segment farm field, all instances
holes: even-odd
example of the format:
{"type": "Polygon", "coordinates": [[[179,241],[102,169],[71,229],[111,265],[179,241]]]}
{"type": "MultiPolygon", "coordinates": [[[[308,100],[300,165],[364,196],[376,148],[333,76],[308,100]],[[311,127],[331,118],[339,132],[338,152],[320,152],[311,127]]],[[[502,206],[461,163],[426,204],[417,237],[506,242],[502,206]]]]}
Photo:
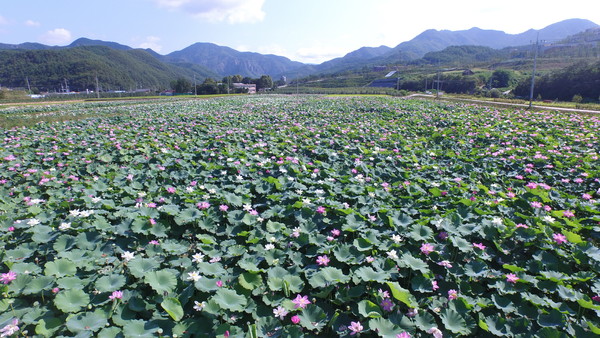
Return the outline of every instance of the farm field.
{"type": "Polygon", "coordinates": [[[501,336],[582,337],[600,335],[600,208],[599,116],[516,110],[385,97],[247,96],[204,100],[115,104],[102,102],[46,107],[22,107],[0,110],[3,120],[23,121],[2,129],[0,156],[0,329],[3,336],[152,337],[328,337],[337,336],[384,337],[501,336]],[[28,123],[41,116],[57,122],[28,123]]]}

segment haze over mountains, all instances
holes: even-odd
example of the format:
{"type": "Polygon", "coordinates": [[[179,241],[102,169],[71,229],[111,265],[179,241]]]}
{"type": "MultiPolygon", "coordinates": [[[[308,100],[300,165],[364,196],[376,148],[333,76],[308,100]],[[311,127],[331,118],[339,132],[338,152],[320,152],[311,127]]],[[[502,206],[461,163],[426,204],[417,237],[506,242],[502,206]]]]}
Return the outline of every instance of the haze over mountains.
{"type": "Polygon", "coordinates": [[[114,87],[157,87],[168,85],[168,80],[178,77],[217,78],[236,74],[256,78],[266,74],[276,79],[283,75],[292,78],[314,74],[332,72],[372,65],[396,64],[421,58],[428,52],[440,51],[447,47],[467,45],[488,47],[496,49],[514,46],[531,45],[537,38],[549,42],[555,42],[584,31],[600,26],[588,20],[570,19],[553,24],[539,30],[531,30],[518,34],[508,34],[501,31],[475,28],[459,31],[439,30],[427,30],[409,41],[403,42],[394,47],[364,47],[349,53],[342,57],[330,60],[317,65],[298,62],[281,56],[238,51],[232,48],[204,42],[196,43],[181,50],[164,55],[159,54],[150,49],[135,49],[119,43],[81,38],[66,46],[48,46],[36,43],[0,44],[0,85],[5,86],[23,87],[23,80],[26,76],[40,88],[50,89],[62,78],[67,78],[76,87],[89,88],[95,75],[100,77],[105,84],[114,87]],[[117,73],[119,79],[111,80],[117,73]]]}

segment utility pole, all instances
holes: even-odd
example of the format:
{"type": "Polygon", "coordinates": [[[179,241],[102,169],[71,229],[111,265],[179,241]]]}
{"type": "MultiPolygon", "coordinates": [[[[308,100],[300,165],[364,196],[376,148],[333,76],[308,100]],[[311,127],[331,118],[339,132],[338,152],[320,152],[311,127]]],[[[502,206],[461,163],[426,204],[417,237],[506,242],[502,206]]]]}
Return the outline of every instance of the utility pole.
{"type": "Polygon", "coordinates": [[[99,83],[97,73],[95,77],[96,85],[96,92],[98,100],[100,98],[99,91],[99,83]]]}
{"type": "Polygon", "coordinates": [[[28,77],[26,77],[26,81],[28,88],[29,95],[30,94],[32,94],[30,84],[28,77]]]}
{"type": "Polygon", "coordinates": [[[536,65],[538,52],[539,46],[538,47],[539,41],[539,34],[538,32],[536,39],[535,49],[533,67],[530,90],[530,100],[528,109],[532,109],[532,104],[534,88],[536,69],[536,65]]]}
{"type": "Polygon", "coordinates": [[[196,80],[196,76],[194,73],[194,95],[197,96],[197,87],[196,80]]]}
{"type": "Polygon", "coordinates": [[[436,99],[439,98],[440,86],[440,70],[438,67],[437,78],[437,86],[436,95],[436,99]]]}

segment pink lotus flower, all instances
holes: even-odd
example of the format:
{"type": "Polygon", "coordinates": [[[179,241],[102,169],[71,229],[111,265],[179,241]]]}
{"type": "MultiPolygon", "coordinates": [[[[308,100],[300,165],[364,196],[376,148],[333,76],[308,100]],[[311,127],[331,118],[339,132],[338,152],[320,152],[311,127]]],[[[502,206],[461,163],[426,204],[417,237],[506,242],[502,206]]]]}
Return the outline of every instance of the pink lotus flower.
{"type": "Polygon", "coordinates": [[[326,212],[326,208],[322,206],[318,206],[320,207],[317,207],[316,212],[322,214],[326,212]]]}
{"type": "Polygon", "coordinates": [[[411,337],[410,333],[406,332],[403,332],[399,334],[396,334],[396,338],[411,338],[411,337]]]}
{"type": "Polygon", "coordinates": [[[515,284],[519,279],[517,275],[513,273],[510,273],[506,275],[506,278],[507,282],[515,284]]]}
{"type": "Polygon", "coordinates": [[[562,243],[567,243],[568,241],[565,235],[558,233],[554,233],[552,236],[555,242],[559,245],[564,244],[562,243]]]}
{"type": "Polygon", "coordinates": [[[432,334],[434,338],[443,338],[443,333],[442,335],[441,329],[440,331],[437,327],[433,327],[428,330],[427,329],[427,333],[432,334]]]}
{"type": "Polygon", "coordinates": [[[11,271],[9,271],[9,272],[1,274],[0,277],[0,282],[2,282],[4,284],[8,284],[17,278],[17,274],[15,272],[11,271]]]}
{"type": "Polygon", "coordinates": [[[227,211],[229,207],[226,205],[220,205],[219,208],[219,210],[225,212],[227,211]]]}
{"type": "Polygon", "coordinates": [[[363,330],[363,326],[359,323],[361,322],[351,322],[350,326],[348,327],[351,332],[350,335],[354,335],[362,331],[363,330]]]}
{"type": "Polygon", "coordinates": [[[565,210],[563,213],[563,216],[569,218],[571,218],[575,216],[576,215],[572,212],[574,211],[569,210],[565,210]]]}
{"type": "Polygon", "coordinates": [[[527,188],[531,189],[535,189],[539,186],[537,184],[533,182],[529,182],[526,186],[527,188]]]}
{"type": "Polygon", "coordinates": [[[317,260],[316,261],[318,265],[323,266],[327,266],[330,261],[330,259],[325,255],[321,256],[318,256],[317,260]]]}
{"type": "Polygon", "coordinates": [[[222,287],[223,286],[223,282],[220,280],[216,282],[217,287],[222,287]]]}
{"type": "Polygon", "coordinates": [[[123,296],[123,292],[121,291],[114,291],[108,298],[112,300],[121,299],[123,296]]]}
{"type": "Polygon", "coordinates": [[[486,248],[486,246],[482,243],[473,243],[473,246],[481,250],[485,250],[486,248]]]}
{"type": "Polygon", "coordinates": [[[292,323],[297,324],[300,322],[300,317],[297,315],[295,315],[291,317],[291,319],[292,323]]]}
{"type": "Polygon", "coordinates": [[[438,289],[439,289],[439,287],[437,281],[433,280],[435,281],[432,281],[432,290],[435,291],[438,289]]]}
{"type": "Polygon", "coordinates": [[[176,192],[176,188],[172,187],[168,187],[167,190],[167,192],[172,194],[176,192]]]}
{"type": "Polygon", "coordinates": [[[201,202],[198,202],[196,206],[200,209],[208,209],[210,207],[210,203],[205,201],[201,202]]]}
{"type": "Polygon", "coordinates": [[[308,304],[312,304],[311,303],[307,296],[302,296],[299,294],[298,294],[295,299],[291,300],[294,304],[295,309],[301,308],[305,308],[308,304]]]}
{"type": "Polygon", "coordinates": [[[456,290],[452,289],[448,291],[448,299],[451,300],[457,299],[458,295],[456,290]]]}
{"type": "Polygon", "coordinates": [[[533,208],[540,208],[542,207],[542,203],[537,201],[534,201],[530,203],[533,208]]]}
{"type": "Polygon", "coordinates": [[[420,248],[420,250],[423,254],[428,255],[432,252],[434,251],[434,247],[432,244],[428,243],[423,243],[420,248]]]}
{"type": "Polygon", "coordinates": [[[19,332],[20,328],[18,326],[19,320],[15,317],[12,321],[1,329],[0,330],[0,337],[7,337],[11,336],[16,333],[19,332]]]}

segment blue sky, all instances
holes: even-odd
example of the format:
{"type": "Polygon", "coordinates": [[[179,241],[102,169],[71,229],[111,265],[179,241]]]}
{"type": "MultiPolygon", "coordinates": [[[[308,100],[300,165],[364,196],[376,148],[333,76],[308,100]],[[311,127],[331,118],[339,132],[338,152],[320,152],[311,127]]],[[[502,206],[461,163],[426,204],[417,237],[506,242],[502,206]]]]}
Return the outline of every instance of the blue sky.
{"type": "Polygon", "coordinates": [[[600,11],[595,8],[598,0],[540,1],[536,0],[506,0],[490,2],[479,0],[430,0],[425,2],[412,0],[199,0],[101,0],[97,1],[47,0],[5,0],[0,7],[0,43],[38,42],[50,45],[67,45],[77,38],[84,37],[116,42],[133,47],[151,48],[162,54],[180,50],[196,42],[210,42],[240,50],[285,56],[293,60],[310,63],[318,63],[338,57],[364,46],[395,46],[416,36],[426,29],[439,29],[460,30],[475,27],[500,30],[513,34],[520,33],[530,28],[539,29],[556,22],[572,18],[588,19],[600,25],[600,11]]]}

